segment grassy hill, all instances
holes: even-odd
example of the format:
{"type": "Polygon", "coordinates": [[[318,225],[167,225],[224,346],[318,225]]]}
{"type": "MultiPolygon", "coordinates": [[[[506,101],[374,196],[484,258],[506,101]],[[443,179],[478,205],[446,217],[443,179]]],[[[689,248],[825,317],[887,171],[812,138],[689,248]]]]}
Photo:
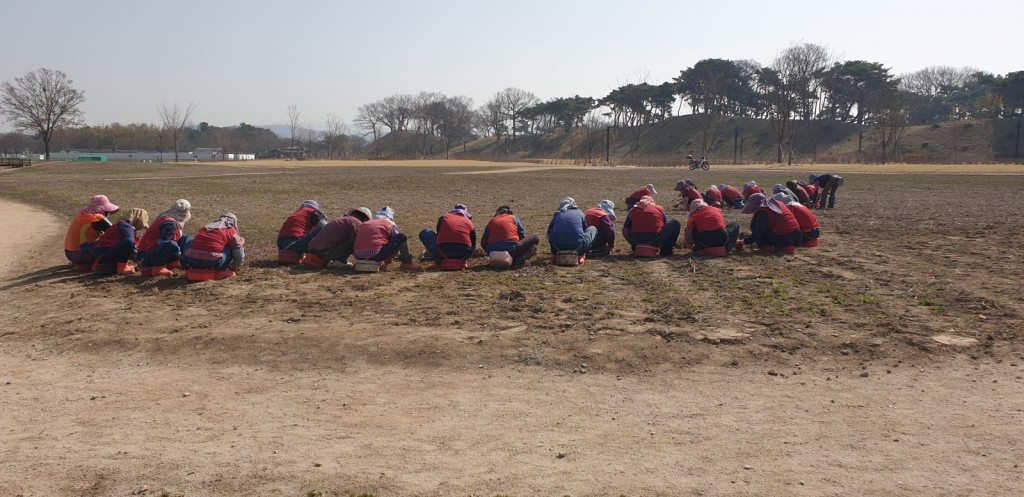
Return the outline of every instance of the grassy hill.
{"type": "MultiPolygon", "coordinates": [[[[716,121],[707,121],[698,115],[674,116],[662,122],[640,127],[589,130],[580,128],[569,133],[561,128],[552,134],[496,138],[492,136],[453,146],[450,152],[453,158],[504,160],[556,159],[586,163],[603,162],[606,152],[606,138],[610,143],[607,152],[612,163],[663,165],[679,165],[688,153],[697,157],[706,146],[711,163],[767,163],[776,161],[779,149],[769,121],[749,118],[721,118],[716,121]]],[[[907,127],[900,142],[898,161],[923,163],[1004,162],[1013,160],[1016,119],[955,121],[933,125],[907,127]]],[[[829,121],[805,122],[792,122],[793,161],[799,163],[832,163],[875,162],[879,160],[878,143],[873,129],[852,123],[829,121]]],[[[387,134],[364,151],[368,157],[397,158],[445,157],[445,145],[440,139],[407,131],[387,134]]]]}

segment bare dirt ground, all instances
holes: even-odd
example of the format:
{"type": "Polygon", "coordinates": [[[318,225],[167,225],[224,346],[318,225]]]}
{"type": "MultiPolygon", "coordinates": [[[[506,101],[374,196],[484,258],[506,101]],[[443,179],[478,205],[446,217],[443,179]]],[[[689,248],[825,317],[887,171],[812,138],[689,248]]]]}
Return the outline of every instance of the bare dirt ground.
{"type": "MultiPolygon", "coordinates": [[[[478,267],[464,273],[374,274],[280,268],[260,256],[237,279],[189,285],[184,280],[74,275],[59,252],[66,220],[23,204],[1,201],[0,293],[0,495],[343,495],[370,493],[377,495],[1018,495],[1024,484],[1024,285],[1024,247],[1018,243],[1024,184],[1019,176],[867,176],[848,178],[838,209],[821,214],[825,246],[782,258],[746,254],[711,260],[680,256],[641,263],[621,254],[573,269],[551,267],[540,257],[522,271],[494,272],[478,267]]],[[[406,181],[439,181],[436,195],[469,197],[473,206],[496,201],[473,188],[513,187],[521,205],[557,201],[551,186],[577,180],[572,171],[464,176],[401,176],[406,181]]],[[[48,191],[65,184],[44,172],[0,178],[0,192],[38,201],[60,212],[64,202],[48,191]]],[[[194,205],[238,201],[256,244],[267,243],[255,220],[263,210],[278,225],[279,212],[195,187],[194,205]]],[[[609,182],[667,184],[684,173],[642,171],[583,180],[579,187],[591,198],[609,182]]],[[[399,226],[425,224],[437,211],[403,222],[425,198],[398,194],[399,226]]],[[[321,183],[364,191],[358,172],[322,174],[321,183]]],[[[547,204],[524,212],[531,232],[543,227],[547,204]]],[[[121,194],[135,201],[163,186],[121,194]]]]}

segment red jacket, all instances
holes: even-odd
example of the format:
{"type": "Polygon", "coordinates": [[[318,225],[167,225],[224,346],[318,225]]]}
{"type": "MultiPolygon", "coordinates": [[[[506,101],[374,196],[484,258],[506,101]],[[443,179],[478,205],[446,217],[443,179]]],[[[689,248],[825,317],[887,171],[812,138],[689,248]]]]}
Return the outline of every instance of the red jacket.
{"type": "Polygon", "coordinates": [[[311,207],[306,207],[296,211],[285,220],[278,234],[278,237],[301,238],[312,231],[316,227],[317,221],[315,217],[317,210],[311,207]]]}
{"type": "Polygon", "coordinates": [[[631,203],[635,203],[639,201],[643,196],[649,196],[653,195],[646,187],[642,187],[631,194],[627,198],[631,203]]]}
{"type": "Polygon", "coordinates": [[[463,215],[449,212],[443,215],[438,225],[437,244],[448,243],[456,243],[470,246],[475,243],[475,236],[473,235],[475,228],[471,220],[463,215]]]}
{"type": "Polygon", "coordinates": [[[722,197],[731,203],[736,201],[735,200],[744,197],[736,187],[731,186],[721,191],[722,197]]]}
{"type": "Polygon", "coordinates": [[[238,230],[235,228],[226,228],[209,230],[205,228],[200,230],[189,247],[189,253],[203,251],[210,253],[222,253],[228,248],[236,249],[241,247],[244,243],[238,235],[238,230]]]}
{"type": "Polygon", "coordinates": [[[141,252],[147,252],[153,249],[156,245],[159,239],[160,233],[160,226],[167,222],[174,223],[174,231],[171,240],[176,242],[180,239],[181,235],[180,227],[175,219],[170,216],[161,216],[152,222],[149,229],[147,229],[138,244],[138,250],[141,252]]]}
{"type": "Polygon", "coordinates": [[[792,205],[787,206],[798,222],[799,228],[802,232],[810,232],[814,229],[819,228],[818,220],[811,210],[802,204],[795,203],[792,205]]]}
{"type": "Polygon", "coordinates": [[[96,247],[103,248],[112,248],[123,240],[130,240],[135,244],[135,235],[136,231],[133,225],[128,220],[122,220],[109,229],[107,229],[96,243],[96,247]]]}
{"type": "Polygon", "coordinates": [[[368,221],[361,223],[356,230],[356,234],[353,255],[358,259],[367,259],[377,254],[398,231],[397,227],[395,223],[385,218],[375,218],[368,221]]]}
{"type": "Polygon", "coordinates": [[[768,216],[768,222],[769,230],[775,235],[779,236],[788,234],[800,230],[800,224],[789,209],[782,209],[782,214],[778,214],[767,207],[762,207],[758,212],[767,212],[768,216]]]}
{"type": "Polygon", "coordinates": [[[762,189],[756,186],[749,188],[745,188],[742,193],[744,200],[748,200],[751,195],[758,193],[763,193],[762,189]]]}
{"type": "Polygon", "coordinates": [[[797,184],[794,192],[797,196],[800,202],[805,202],[809,200],[809,196],[808,192],[805,188],[798,184],[797,184]]]}
{"type": "Polygon", "coordinates": [[[707,202],[711,205],[715,205],[711,203],[716,201],[719,205],[723,199],[723,195],[721,191],[716,188],[714,189],[710,189],[706,191],[707,198],[707,202]]]}

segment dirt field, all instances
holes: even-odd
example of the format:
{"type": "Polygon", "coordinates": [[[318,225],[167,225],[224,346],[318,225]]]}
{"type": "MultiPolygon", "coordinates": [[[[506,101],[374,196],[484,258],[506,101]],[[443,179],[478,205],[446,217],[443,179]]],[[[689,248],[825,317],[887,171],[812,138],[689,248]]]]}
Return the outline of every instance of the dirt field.
{"type": "MultiPolygon", "coordinates": [[[[374,274],[282,268],[272,262],[275,230],[303,198],[316,198],[331,215],[357,205],[396,207],[399,226],[413,236],[455,202],[469,203],[480,231],[497,204],[510,203],[531,232],[543,232],[559,199],[568,193],[587,206],[607,196],[618,202],[636,187],[654,181],[662,204],[670,204],[674,181],[691,176],[699,185],[755,179],[764,186],[807,172],[800,170],[530,169],[522,165],[466,164],[408,168],[377,164],[336,167],[105,165],[54,164],[1,174],[0,309],[0,495],[445,495],[1018,495],[1024,486],[1024,245],[1018,243],[1024,186],[1021,170],[966,166],[957,174],[879,170],[846,173],[835,210],[820,213],[824,246],[783,257],[743,254],[711,261],[682,255],[640,263],[621,253],[573,269],[550,267],[541,255],[528,268],[502,273],[475,266],[464,273],[374,274]],[[196,218],[185,228],[190,234],[221,210],[237,212],[254,263],[236,279],[189,285],[184,280],[74,275],[59,249],[67,220],[92,194],[103,192],[124,208],[140,206],[155,214],[180,195],[193,201],[196,218]]],[[[727,211],[727,218],[746,224],[746,216],[727,211]]]]}

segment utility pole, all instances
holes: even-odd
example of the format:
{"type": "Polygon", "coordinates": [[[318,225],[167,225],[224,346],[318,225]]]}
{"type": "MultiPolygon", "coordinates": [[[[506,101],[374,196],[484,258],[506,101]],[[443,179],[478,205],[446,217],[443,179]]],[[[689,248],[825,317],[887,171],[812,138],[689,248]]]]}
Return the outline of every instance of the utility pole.
{"type": "Polygon", "coordinates": [[[859,153],[863,152],[862,151],[862,146],[864,133],[863,129],[859,131],[858,152],[859,153]]]}
{"type": "Polygon", "coordinates": [[[738,164],[737,159],[738,161],[738,150],[739,136],[740,128],[735,126],[734,133],[734,156],[733,165],[738,164]]]}
{"type": "Polygon", "coordinates": [[[743,153],[744,138],[740,138],[739,141],[739,157],[742,161],[743,153]]]}

